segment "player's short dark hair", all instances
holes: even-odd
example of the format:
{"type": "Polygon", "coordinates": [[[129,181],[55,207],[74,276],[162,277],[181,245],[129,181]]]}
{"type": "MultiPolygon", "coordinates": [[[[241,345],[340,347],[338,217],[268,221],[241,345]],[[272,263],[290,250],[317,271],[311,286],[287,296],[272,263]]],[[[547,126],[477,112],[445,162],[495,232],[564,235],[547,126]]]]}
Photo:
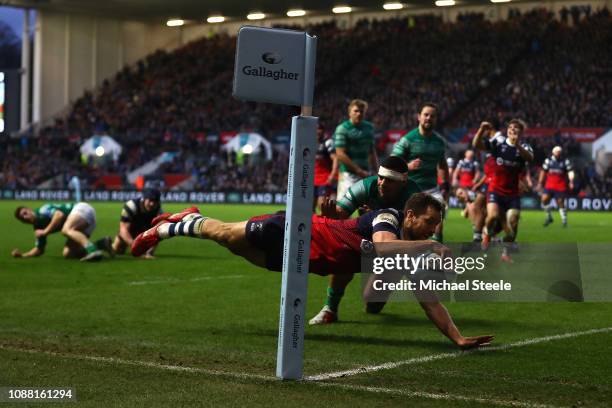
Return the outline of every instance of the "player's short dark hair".
{"type": "Polygon", "coordinates": [[[510,126],[512,124],[519,126],[521,129],[523,131],[527,129],[527,124],[524,120],[517,118],[513,118],[508,122],[508,126],[510,126]]]}
{"type": "Polygon", "coordinates": [[[161,198],[161,194],[159,190],[150,188],[152,189],[145,189],[142,194],[143,199],[149,199],[153,201],[159,202],[161,198]]]}
{"type": "Polygon", "coordinates": [[[430,101],[426,101],[420,105],[418,112],[420,114],[423,110],[425,107],[429,107],[434,108],[438,113],[438,105],[435,103],[430,101]]]}
{"type": "Polygon", "coordinates": [[[404,212],[412,210],[415,215],[418,216],[426,212],[429,207],[431,207],[438,211],[438,212],[443,213],[444,207],[442,203],[431,195],[423,192],[418,192],[420,193],[413,194],[410,198],[406,203],[404,208],[404,212]]]}
{"type": "Polygon", "coordinates": [[[18,206],[15,211],[14,214],[17,219],[22,220],[21,215],[20,217],[20,212],[27,207],[22,206],[18,206]]]}
{"type": "Polygon", "coordinates": [[[403,158],[396,156],[390,156],[383,160],[380,166],[400,173],[408,173],[408,167],[406,162],[403,158]]]}

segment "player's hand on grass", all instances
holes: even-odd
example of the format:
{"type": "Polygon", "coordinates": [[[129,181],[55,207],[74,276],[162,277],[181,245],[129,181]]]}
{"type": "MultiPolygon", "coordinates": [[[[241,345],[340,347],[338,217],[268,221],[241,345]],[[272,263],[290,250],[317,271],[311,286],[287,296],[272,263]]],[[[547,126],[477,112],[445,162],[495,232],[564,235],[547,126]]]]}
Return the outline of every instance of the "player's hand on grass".
{"type": "Polygon", "coordinates": [[[463,337],[457,342],[457,346],[464,350],[476,348],[480,347],[489,346],[494,339],[494,335],[483,335],[481,336],[467,337],[463,337]]]}
{"type": "Polygon", "coordinates": [[[422,162],[420,158],[418,158],[413,160],[408,163],[408,168],[410,171],[415,170],[420,168],[422,162]]]}
{"type": "Polygon", "coordinates": [[[148,254],[146,254],[142,256],[142,259],[148,260],[152,260],[156,259],[154,255],[148,254]]]}
{"type": "Polygon", "coordinates": [[[45,231],[46,230],[41,229],[37,229],[36,228],[35,233],[36,238],[40,238],[43,237],[47,235],[45,231]]]}
{"type": "Polygon", "coordinates": [[[13,249],[11,253],[12,256],[16,258],[18,258],[22,257],[22,253],[21,252],[19,249],[13,249]]]}

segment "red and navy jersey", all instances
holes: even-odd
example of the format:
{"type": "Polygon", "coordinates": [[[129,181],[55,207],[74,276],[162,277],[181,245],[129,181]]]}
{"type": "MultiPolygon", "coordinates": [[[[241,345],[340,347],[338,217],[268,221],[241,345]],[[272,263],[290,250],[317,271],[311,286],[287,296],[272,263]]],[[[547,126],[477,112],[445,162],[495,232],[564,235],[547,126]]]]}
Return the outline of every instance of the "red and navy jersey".
{"type": "Polygon", "coordinates": [[[546,180],[544,188],[546,189],[558,191],[566,191],[568,188],[568,172],[573,170],[572,163],[567,159],[557,159],[554,155],[549,158],[545,159],[542,168],[546,173],[546,180]]]}
{"type": "Polygon", "coordinates": [[[327,184],[327,181],[331,172],[333,162],[331,158],[331,154],[335,154],[335,146],[332,138],[328,138],[318,144],[315,161],[315,169],[314,186],[322,186],[327,184]]]}
{"type": "MultiPolygon", "coordinates": [[[[484,139],[485,146],[491,153],[495,161],[492,165],[492,175],[489,186],[489,191],[504,196],[515,196],[519,195],[519,183],[520,175],[523,171],[525,167],[526,161],[521,157],[517,147],[509,144],[507,137],[503,136],[497,136],[491,139],[484,139]]],[[[531,152],[533,151],[530,146],[523,143],[522,147],[531,152]]]]}
{"type": "Polygon", "coordinates": [[[361,246],[363,241],[371,241],[374,233],[381,231],[392,232],[399,240],[401,236],[401,230],[403,222],[403,214],[395,209],[382,209],[371,211],[357,218],[337,220],[315,215],[312,218],[312,233],[310,255],[310,270],[314,273],[324,275],[335,273],[360,273],[361,246]]]}
{"type": "Polygon", "coordinates": [[[483,169],[484,174],[486,178],[485,181],[486,184],[490,184],[493,176],[494,176],[495,160],[495,159],[491,153],[487,153],[485,157],[485,159],[483,169]]]}
{"type": "Polygon", "coordinates": [[[467,160],[463,159],[458,162],[457,167],[459,170],[459,183],[460,187],[469,188],[473,186],[476,173],[479,167],[479,163],[474,160],[467,160]]]}

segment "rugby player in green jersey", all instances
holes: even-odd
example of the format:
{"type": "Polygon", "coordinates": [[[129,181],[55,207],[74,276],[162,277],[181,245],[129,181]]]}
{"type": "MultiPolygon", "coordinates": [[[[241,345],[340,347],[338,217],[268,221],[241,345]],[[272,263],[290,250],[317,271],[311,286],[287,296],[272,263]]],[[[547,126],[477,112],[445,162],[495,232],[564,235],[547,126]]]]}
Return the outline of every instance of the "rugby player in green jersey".
{"type": "MultiPolygon", "coordinates": [[[[378,170],[378,175],[365,178],[352,185],[345,194],[337,203],[333,200],[327,199],[322,206],[322,215],[329,218],[342,219],[348,218],[358,209],[361,216],[364,212],[388,208],[393,208],[401,212],[403,211],[405,204],[412,195],[421,191],[418,185],[408,177],[407,163],[402,159],[393,155],[384,160],[378,170]]],[[[327,289],[327,296],[325,304],[319,313],[308,322],[312,325],[327,324],[337,321],[339,305],[347,286],[353,278],[354,274],[331,274],[329,280],[329,285],[327,289]]],[[[381,311],[385,303],[381,302],[371,302],[366,305],[366,312],[371,313],[377,313],[381,311]]]]}
{"type": "MultiPolygon", "coordinates": [[[[446,141],[439,133],[434,130],[436,124],[438,113],[437,105],[431,102],[425,102],[419,110],[418,117],[419,125],[400,139],[393,148],[392,155],[403,158],[408,164],[410,177],[423,191],[432,195],[445,204],[448,200],[449,182],[448,166],[445,157],[446,141]],[[437,186],[439,178],[442,182],[441,186],[437,186]]],[[[443,230],[442,222],[436,231],[433,238],[441,242],[443,230]]]]}
{"type": "Polygon", "coordinates": [[[348,109],[349,118],[337,126],[334,135],[334,142],[336,155],[339,165],[339,171],[337,193],[337,197],[343,197],[350,186],[356,182],[370,175],[370,169],[373,171],[379,167],[374,144],[374,128],[373,124],[363,119],[367,111],[368,103],[362,100],[356,99],[350,102],[348,109]]]}
{"type": "Polygon", "coordinates": [[[94,243],[89,239],[96,225],[96,212],[88,203],[80,203],[66,203],[62,204],[48,203],[35,210],[21,206],[16,209],[14,216],[22,222],[33,226],[36,240],[34,248],[24,253],[17,249],[12,250],[12,256],[18,258],[38,257],[44,253],[48,235],[60,231],[67,239],[62,254],[66,258],[79,258],[83,261],[93,261],[101,259],[103,255],[101,249],[107,250],[112,256],[111,237],[106,237],[94,243]]]}

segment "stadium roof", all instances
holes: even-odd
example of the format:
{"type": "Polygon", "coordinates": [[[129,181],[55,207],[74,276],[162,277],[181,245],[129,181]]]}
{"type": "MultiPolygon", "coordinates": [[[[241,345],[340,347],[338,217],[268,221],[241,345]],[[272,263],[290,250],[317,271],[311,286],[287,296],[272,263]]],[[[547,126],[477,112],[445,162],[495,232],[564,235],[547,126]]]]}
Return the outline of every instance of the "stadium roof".
{"type": "MultiPolygon", "coordinates": [[[[336,0],[244,0],[2,0],[0,4],[17,7],[56,11],[66,13],[74,13],[143,20],[165,19],[177,17],[188,20],[203,21],[210,15],[219,14],[239,20],[244,20],[247,14],[254,11],[260,11],[267,14],[271,17],[284,17],[288,9],[302,8],[317,14],[329,14],[334,6],[341,4],[348,4],[358,11],[382,11],[382,4],[393,0],[350,0],[346,1],[336,0]]],[[[434,0],[404,0],[405,7],[428,8],[435,7],[434,0]]],[[[457,5],[492,4],[487,0],[457,0],[457,5]]]]}

